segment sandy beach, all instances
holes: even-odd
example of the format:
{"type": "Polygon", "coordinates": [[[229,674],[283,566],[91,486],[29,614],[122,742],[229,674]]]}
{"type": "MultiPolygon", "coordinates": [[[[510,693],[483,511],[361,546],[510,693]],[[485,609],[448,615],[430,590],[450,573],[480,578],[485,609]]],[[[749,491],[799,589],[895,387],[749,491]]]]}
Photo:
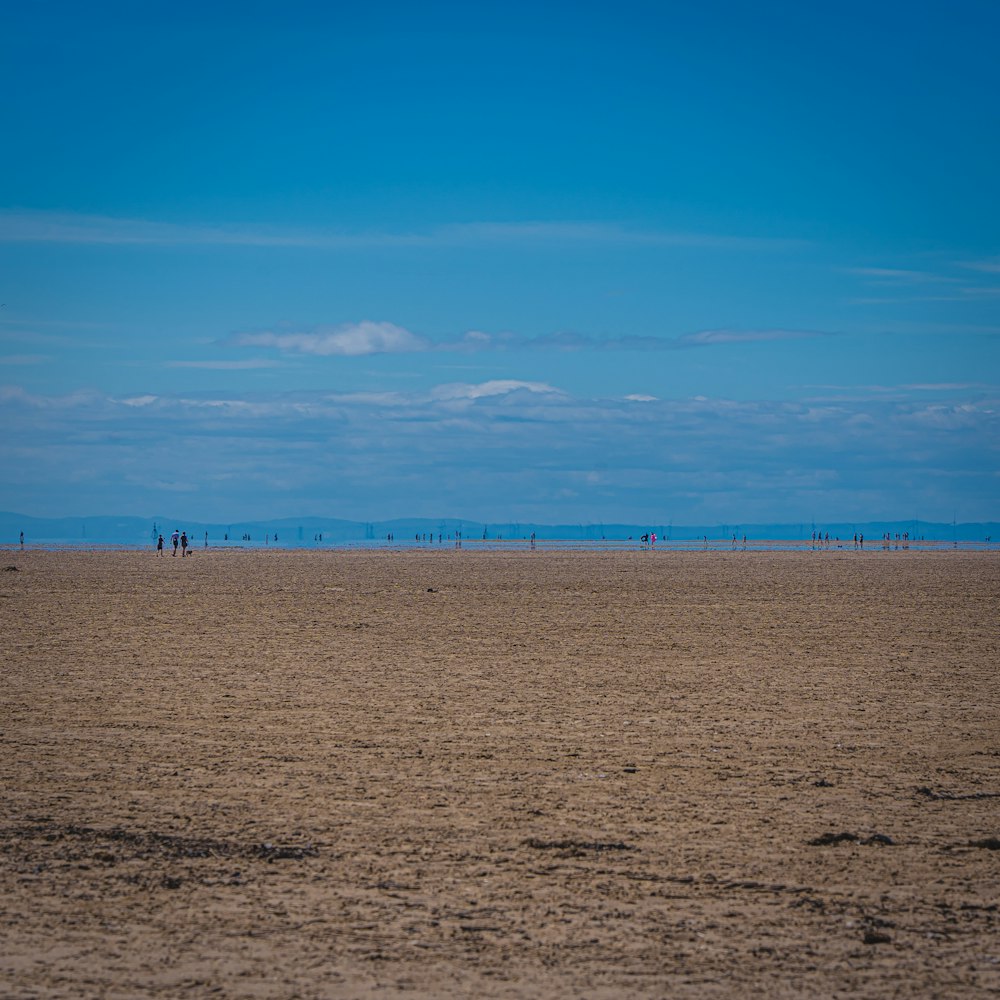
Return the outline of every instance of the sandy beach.
{"type": "Polygon", "coordinates": [[[197,551],[186,560],[147,552],[0,551],[2,797],[0,801],[0,994],[6,997],[462,997],[995,996],[1000,987],[1000,565],[996,553],[856,552],[508,553],[445,549],[422,552],[197,551]]]}

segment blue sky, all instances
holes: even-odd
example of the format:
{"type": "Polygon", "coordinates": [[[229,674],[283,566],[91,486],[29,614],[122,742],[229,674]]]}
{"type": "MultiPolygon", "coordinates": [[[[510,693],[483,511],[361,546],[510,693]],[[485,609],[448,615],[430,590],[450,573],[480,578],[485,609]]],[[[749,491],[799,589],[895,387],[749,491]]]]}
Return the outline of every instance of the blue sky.
{"type": "Polygon", "coordinates": [[[6,5],[0,45],[0,332],[1,508],[42,515],[128,513],[225,520],[315,514],[371,519],[408,515],[506,521],[680,523],[877,519],[978,520],[1000,517],[1000,59],[1000,7],[991,2],[846,4],[761,3],[333,4],[42,3],[6,5]]]}

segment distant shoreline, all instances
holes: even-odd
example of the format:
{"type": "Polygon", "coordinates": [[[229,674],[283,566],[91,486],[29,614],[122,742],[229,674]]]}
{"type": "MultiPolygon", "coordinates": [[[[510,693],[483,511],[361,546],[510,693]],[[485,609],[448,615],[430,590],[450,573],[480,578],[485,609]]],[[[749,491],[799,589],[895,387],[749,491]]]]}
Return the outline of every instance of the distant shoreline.
{"type": "MultiPolygon", "coordinates": [[[[905,541],[866,539],[864,545],[856,548],[852,539],[820,544],[811,540],[764,539],[733,542],[724,538],[700,540],[657,541],[655,545],[627,539],[578,540],[574,539],[496,539],[462,539],[460,546],[453,538],[440,541],[407,541],[363,540],[290,544],[278,543],[224,541],[190,545],[189,554],[212,552],[290,552],[311,553],[358,552],[411,553],[449,550],[463,552],[546,552],[569,553],[632,552],[654,555],[687,552],[739,553],[768,552],[797,552],[817,555],[852,552],[862,555],[874,553],[1000,552],[1000,541],[938,540],[905,541]]],[[[34,551],[55,552],[140,552],[147,551],[156,556],[155,543],[144,544],[94,541],[38,540],[24,543],[23,550],[17,542],[0,545],[0,553],[14,553],[34,551]]],[[[170,555],[169,544],[164,555],[170,555]]]]}

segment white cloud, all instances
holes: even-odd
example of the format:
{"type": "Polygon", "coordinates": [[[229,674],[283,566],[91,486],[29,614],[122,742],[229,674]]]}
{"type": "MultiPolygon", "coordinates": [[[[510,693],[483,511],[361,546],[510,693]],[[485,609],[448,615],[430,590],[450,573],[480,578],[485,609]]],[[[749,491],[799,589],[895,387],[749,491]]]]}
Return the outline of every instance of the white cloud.
{"type": "Polygon", "coordinates": [[[311,332],[276,333],[271,331],[236,334],[230,342],[239,346],[271,347],[288,352],[320,356],[360,356],[384,353],[406,353],[426,350],[430,346],[426,340],[397,325],[387,322],[365,321],[354,324],[345,324],[334,328],[311,332]]]}
{"type": "Polygon", "coordinates": [[[350,393],[330,393],[325,398],[334,403],[369,405],[399,405],[406,402],[406,397],[396,392],[366,392],[361,391],[350,393]]]}
{"type": "Polygon", "coordinates": [[[165,362],[165,366],[171,368],[181,368],[219,370],[232,370],[237,371],[276,368],[282,366],[281,362],[268,359],[246,359],[244,360],[214,360],[192,361],[171,361],[165,362]]]}
{"type": "MultiPolygon", "coordinates": [[[[275,331],[245,332],[232,335],[226,342],[231,346],[273,348],[284,352],[323,356],[360,356],[383,353],[516,351],[523,350],[655,352],[730,344],[810,339],[833,335],[826,331],[778,329],[726,329],[704,330],[676,337],[645,335],[628,335],[602,338],[570,331],[564,331],[528,337],[508,332],[491,334],[478,330],[471,330],[454,339],[431,340],[390,322],[364,322],[306,331],[275,331]]],[[[238,368],[265,367],[276,362],[249,361],[245,362],[170,362],[173,367],[238,368]]]]}
{"type": "Polygon", "coordinates": [[[642,394],[630,394],[624,397],[626,401],[641,402],[653,402],[658,400],[658,397],[642,394]]]}
{"type": "Polygon", "coordinates": [[[482,331],[474,330],[469,330],[463,336],[460,342],[473,347],[485,347],[490,345],[494,339],[491,335],[482,331]]]}
{"type": "Polygon", "coordinates": [[[163,246],[205,245],[315,248],[321,250],[351,250],[402,247],[434,248],[439,247],[564,244],[690,247],[757,250],[801,247],[802,240],[721,234],[638,229],[612,222],[569,220],[478,221],[440,225],[416,232],[346,232],[327,229],[280,230],[251,223],[231,224],[177,222],[56,212],[0,210],[0,242],[163,246]]]}
{"type": "Polygon", "coordinates": [[[751,330],[725,329],[714,329],[683,335],[676,340],[677,344],[683,346],[704,346],[720,344],[810,339],[828,335],[817,331],[808,331],[777,329],[751,330]]]}
{"type": "Polygon", "coordinates": [[[563,395],[562,391],[546,383],[511,380],[492,380],[478,384],[458,383],[447,384],[436,387],[431,394],[435,400],[471,400],[504,395],[523,390],[531,393],[554,394],[563,395]]]}

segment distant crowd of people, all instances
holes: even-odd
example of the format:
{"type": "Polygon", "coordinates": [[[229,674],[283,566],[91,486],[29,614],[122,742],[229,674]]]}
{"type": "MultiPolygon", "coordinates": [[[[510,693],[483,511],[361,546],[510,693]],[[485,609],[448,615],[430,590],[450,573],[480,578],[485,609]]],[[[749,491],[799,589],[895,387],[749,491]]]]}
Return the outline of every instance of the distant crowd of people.
{"type": "MultiPolygon", "coordinates": [[[[881,537],[881,547],[885,550],[896,548],[909,549],[912,540],[918,543],[926,542],[923,535],[913,536],[907,531],[894,533],[884,532],[881,537]]],[[[191,554],[191,540],[186,531],[176,530],[169,536],[173,557],[180,548],[182,558],[191,554]]],[[[831,540],[830,533],[813,530],[811,538],[812,548],[828,549],[832,543],[841,548],[850,543],[850,538],[842,545],[838,535],[831,540]]],[[[166,545],[164,535],[158,532],[154,522],[153,535],[156,539],[157,556],[162,556],[166,545]]],[[[657,534],[651,531],[641,535],[639,539],[644,548],[656,546],[657,534]]],[[[865,544],[865,535],[856,531],[853,536],[854,549],[863,551],[865,544]]],[[[415,541],[435,543],[435,534],[431,533],[415,534],[415,541]]],[[[456,547],[462,548],[462,531],[455,531],[454,536],[456,547]]],[[[735,550],[741,545],[738,536],[734,533],[731,539],[731,548],[735,550]]],[[[278,542],[278,534],[265,534],[265,546],[271,541],[278,542]]],[[[25,546],[25,537],[23,529],[18,536],[19,547],[23,550],[25,546]]],[[[323,543],[323,533],[314,533],[313,543],[323,543]]],[[[252,542],[250,532],[243,532],[241,538],[242,542],[252,542]]],[[[536,546],[536,537],[533,531],[530,536],[530,545],[533,550],[536,546]]],[[[445,539],[444,533],[438,532],[436,541],[440,545],[445,539]]],[[[748,540],[745,533],[742,537],[742,549],[747,550],[748,540]]],[[[704,549],[711,547],[707,534],[702,540],[704,549]]],[[[387,542],[394,542],[395,537],[392,532],[385,536],[387,542]]],[[[993,544],[992,535],[984,539],[986,546],[993,544]]],[[[208,549],[208,531],[204,535],[204,547],[208,549]]],[[[958,540],[953,540],[953,547],[958,548],[958,540]]],[[[229,543],[228,531],[224,536],[224,540],[229,543]]],[[[447,540],[451,540],[453,536],[448,533],[447,540]]],[[[501,541],[502,534],[495,537],[501,541]]],[[[484,530],[484,541],[488,537],[484,530]]],[[[632,541],[632,536],[628,536],[628,541],[632,541]]]]}

